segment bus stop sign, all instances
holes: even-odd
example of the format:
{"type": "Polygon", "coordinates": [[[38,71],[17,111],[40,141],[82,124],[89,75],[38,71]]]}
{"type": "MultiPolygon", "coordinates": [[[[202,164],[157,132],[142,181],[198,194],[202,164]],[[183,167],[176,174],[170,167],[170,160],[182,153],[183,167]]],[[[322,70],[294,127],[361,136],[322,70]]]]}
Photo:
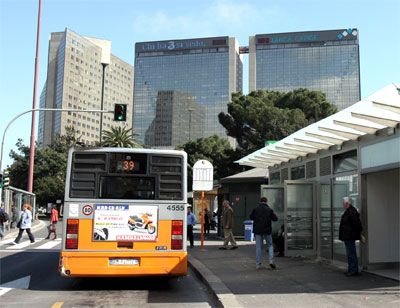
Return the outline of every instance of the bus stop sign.
{"type": "Polygon", "coordinates": [[[192,190],[195,191],[209,191],[213,189],[213,166],[209,161],[205,160],[199,160],[194,164],[193,169],[193,185],[192,190]]]}

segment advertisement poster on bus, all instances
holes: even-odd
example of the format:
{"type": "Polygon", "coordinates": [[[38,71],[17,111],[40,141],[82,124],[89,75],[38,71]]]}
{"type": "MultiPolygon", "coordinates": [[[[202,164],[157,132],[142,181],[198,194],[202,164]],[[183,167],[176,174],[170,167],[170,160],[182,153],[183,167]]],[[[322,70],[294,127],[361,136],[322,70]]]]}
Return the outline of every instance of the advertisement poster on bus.
{"type": "Polygon", "coordinates": [[[96,241],[154,241],[157,239],[158,229],[158,206],[134,206],[126,204],[119,205],[111,204],[94,204],[94,222],[93,239],[96,241]]]}

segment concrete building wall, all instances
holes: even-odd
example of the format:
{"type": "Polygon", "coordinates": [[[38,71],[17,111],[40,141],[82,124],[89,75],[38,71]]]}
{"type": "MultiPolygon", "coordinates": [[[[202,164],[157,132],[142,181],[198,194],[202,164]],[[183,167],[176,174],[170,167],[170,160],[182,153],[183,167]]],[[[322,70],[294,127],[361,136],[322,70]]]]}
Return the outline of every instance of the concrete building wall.
{"type": "MultiPolygon", "coordinates": [[[[104,100],[103,109],[113,111],[115,104],[127,104],[127,122],[114,122],[112,113],[103,114],[103,132],[115,126],[123,126],[132,127],[133,99],[133,66],[127,63],[110,53],[111,45],[110,41],[84,37],[66,28],[64,32],[52,33],[49,44],[49,55],[46,88],[45,107],[50,108],[56,108],[86,110],[86,109],[101,110],[102,83],[104,54],[109,55],[105,69],[104,88],[104,100]]],[[[99,142],[100,124],[100,113],[68,112],[47,112],[44,117],[44,121],[39,122],[39,131],[43,132],[43,146],[50,145],[58,134],[65,134],[67,127],[73,127],[79,140],[88,145],[94,145],[99,142]]]]}

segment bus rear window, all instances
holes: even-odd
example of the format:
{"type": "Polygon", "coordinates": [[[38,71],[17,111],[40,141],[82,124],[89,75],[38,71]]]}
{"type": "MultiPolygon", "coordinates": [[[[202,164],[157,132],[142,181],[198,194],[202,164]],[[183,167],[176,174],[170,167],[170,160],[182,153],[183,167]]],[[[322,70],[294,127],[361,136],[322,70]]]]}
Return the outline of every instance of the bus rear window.
{"type": "Polygon", "coordinates": [[[104,199],[155,199],[155,177],[131,177],[109,176],[100,176],[100,191],[99,198],[104,199]]]}

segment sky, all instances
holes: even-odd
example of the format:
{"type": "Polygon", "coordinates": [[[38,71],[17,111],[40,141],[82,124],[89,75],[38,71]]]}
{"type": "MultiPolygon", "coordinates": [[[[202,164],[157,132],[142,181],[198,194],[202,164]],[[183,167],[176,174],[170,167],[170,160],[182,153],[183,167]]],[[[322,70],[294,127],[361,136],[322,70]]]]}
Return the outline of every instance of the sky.
{"type": "MultiPolygon", "coordinates": [[[[37,106],[39,106],[39,97],[46,80],[48,53],[48,45],[51,32],[58,32],[68,28],[79,34],[112,41],[112,54],[131,64],[134,64],[134,42],[176,39],[182,39],[215,36],[235,36],[241,46],[247,46],[249,35],[273,33],[354,28],[359,29],[361,92],[361,97],[366,97],[388,84],[394,82],[400,82],[400,0],[255,0],[251,1],[241,0],[55,0],[42,0],[42,9],[39,56],[39,76],[37,92],[37,106]]],[[[32,108],[37,26],[38,0],[0,0],[0,138],[2,138],[6,127],[15,116],[32,108]]],[[[3,168],[12,163],[9,154],[11,149],[16,149],[15,145],[20,137],[29,146],[31,129],[31,114],[27,113],[11,124],[5,136],[3,154],[3,168]]],[[[244,93],[248,92],[248,70],[247,61],[245,56],[244,67],[244,93]]]]}

